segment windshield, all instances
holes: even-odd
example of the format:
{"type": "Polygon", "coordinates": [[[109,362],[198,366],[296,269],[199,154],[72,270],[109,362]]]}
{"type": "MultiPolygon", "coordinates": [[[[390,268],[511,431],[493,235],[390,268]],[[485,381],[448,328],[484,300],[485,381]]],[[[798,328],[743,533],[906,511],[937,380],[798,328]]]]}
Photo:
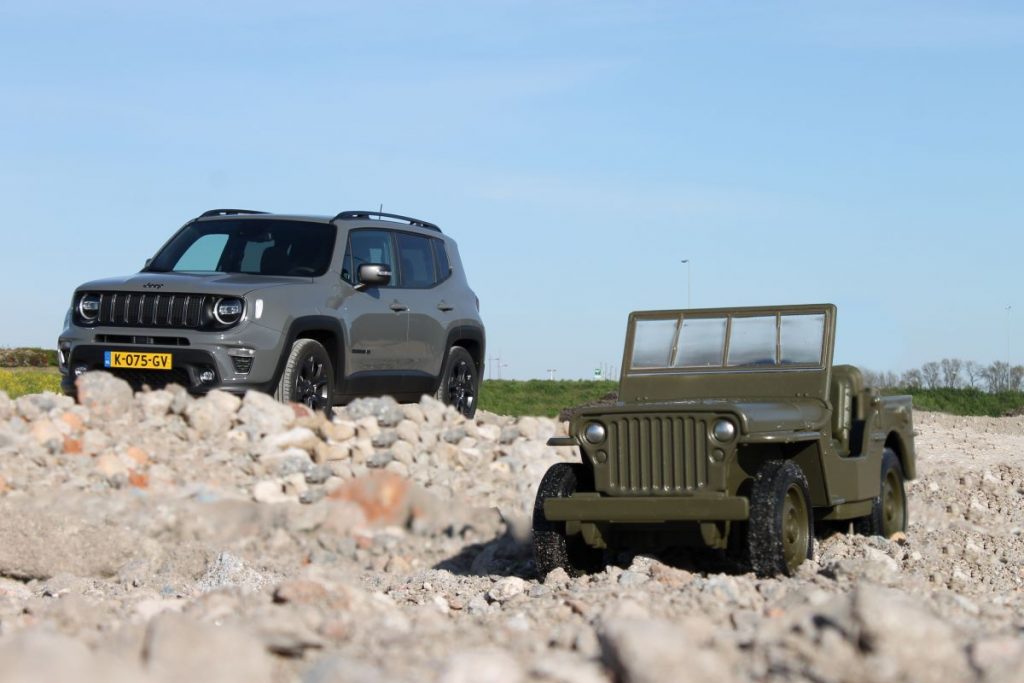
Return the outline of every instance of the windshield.
{"type": "Polygon", "coordinates": [[[254,219],[200,221],[191,223],[178,233],[154,258],[147,270],[153,272],[237,273],[264,275],[313,277],[325,274],[333,252],[336,230],[333,225],[301,221],[254,219]]]}
{"type": "Polygon", "coordinates": [[[634,324],[631,363],[632,369],[722,369],[747,368],[768,369],[785,366],[817,366],[821,365],[825,338],[825,313],[788,313],[688,315],[684,312],[673,316],[637,318],[634,324]]]}

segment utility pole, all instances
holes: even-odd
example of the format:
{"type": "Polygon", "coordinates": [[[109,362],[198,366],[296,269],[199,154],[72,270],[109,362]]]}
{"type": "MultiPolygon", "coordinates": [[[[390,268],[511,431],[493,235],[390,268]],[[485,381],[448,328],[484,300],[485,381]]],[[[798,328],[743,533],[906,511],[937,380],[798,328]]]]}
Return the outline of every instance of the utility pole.
{"type": "Polygon", "coordinates": [[[549,380],[553,381],[555,378],[555,374],[557,371],[557,369],[550,368],[546,370],[549,374],[549,380]]]}
{"type": "Polygon", "coordinates": [[[690,259],[682,259],[681,262],[687,266],[687,308],[691,307],[691,264],[690,259]]]}

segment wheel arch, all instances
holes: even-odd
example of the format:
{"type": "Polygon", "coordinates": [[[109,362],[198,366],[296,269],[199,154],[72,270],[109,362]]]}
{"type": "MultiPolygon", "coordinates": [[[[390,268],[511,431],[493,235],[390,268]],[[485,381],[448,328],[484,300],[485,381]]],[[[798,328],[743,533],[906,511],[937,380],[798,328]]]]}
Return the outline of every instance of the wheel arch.
{"type": "Polygon", "coordinates": [[[274,373],[273,386],[277,385],[283,373],[291,347],[297,339],[312,339],[320,343],[325,349],[333,365],[335,393],[337,393],[342,383],[344,375],[344,353],[346,341],[344,331],[339,320],[328,316],[315,315],[296,318],[291,322],[285,335],[285,342],[274,373]]]}
{"type": "Polygon", "coordinates": [[[448,358],[451,348],[456,347],[464,348],[470,355],[473,360],[477,370],[477,374],[481,382],[483,378],[485,346],[485,335],[483,329],[469,326],[459,326],[449,332],[447,339],[439,375],[435,379],[433,390],[435,393],[439,387],[448,363],[448,358]]]}

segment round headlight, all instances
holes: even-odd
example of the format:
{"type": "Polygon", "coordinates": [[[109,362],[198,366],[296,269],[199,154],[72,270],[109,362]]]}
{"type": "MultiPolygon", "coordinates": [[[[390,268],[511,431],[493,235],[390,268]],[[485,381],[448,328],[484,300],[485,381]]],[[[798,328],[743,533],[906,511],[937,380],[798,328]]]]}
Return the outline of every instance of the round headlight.
{"type": "Polygon", "coordinates": [[[225,325],[230,325],[235,323],[241,318],[244,308],[244,304],[242,300],[237,298],[221,298],[216,301],[213,308],[213,314],[218,323],[225,325]]]}
{"type": "Polygon", "coordinates": [[[736,427],[730,420],[724,419],[719,419],[713,424],[712,432],[715,439],[721,442],[727,442],[733,439],[736,434],[736,427]]]}
{"type": "Polygon", "coordinates": [[[591,444],[598,444],[604,441],[606,437],[606,430],[604,426],[597,422],[590,422],[585,427],[583,431],[584,438],[591,444]]]}
{"type": "Polygon", "coordinates": [[[100,308],[100,296],[97,294],[85,294],[80,298],[77,306],[77,310],[82,319],[89,321],[93,321],[98,317],[100,308]]]}

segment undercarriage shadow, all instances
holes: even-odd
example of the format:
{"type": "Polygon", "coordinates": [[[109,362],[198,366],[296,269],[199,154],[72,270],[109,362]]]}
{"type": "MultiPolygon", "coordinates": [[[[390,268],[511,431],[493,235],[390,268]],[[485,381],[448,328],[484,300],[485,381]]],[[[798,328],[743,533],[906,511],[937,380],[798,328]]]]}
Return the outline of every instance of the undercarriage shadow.
{"type": "Polygon", "coordinates": [[[470,576],[514,576],[525,579],[537,578],[533,557],[532,543],[529,537],[525,539],[518,537],[509,530],[505,530],[502,534],[489,541],[467,545],[456,555],[435,564],[434,569],[445,570],[457,575],[470,576]]]}

